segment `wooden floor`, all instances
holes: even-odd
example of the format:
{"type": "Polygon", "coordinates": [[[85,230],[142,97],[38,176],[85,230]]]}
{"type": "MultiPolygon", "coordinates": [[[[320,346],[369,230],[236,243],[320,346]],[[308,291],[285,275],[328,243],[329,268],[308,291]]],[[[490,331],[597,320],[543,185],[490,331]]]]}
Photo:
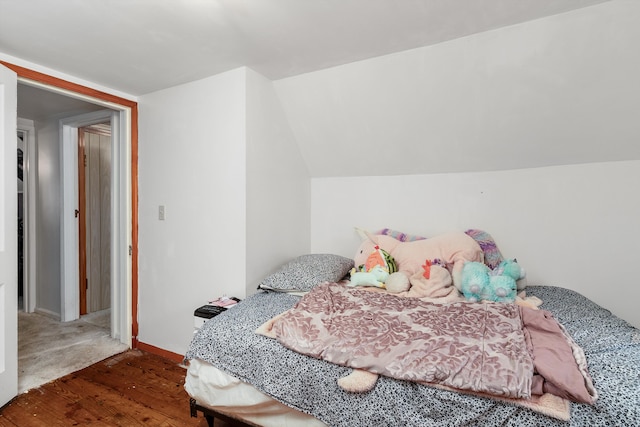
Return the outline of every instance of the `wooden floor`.
{"type": "MultiPolygon", "coordinates": [[[[198,419],[189,416],[189,399],[184,389],[185,370],[174,362],[148,353],[130,350],[18,396],[0,411],[0,427],[63,426],[180,426],[203,427],[208,425],[200,413],[198,419]]],[[[216,419],[215,426],[222,427],[226,424],[216,419]]]]}

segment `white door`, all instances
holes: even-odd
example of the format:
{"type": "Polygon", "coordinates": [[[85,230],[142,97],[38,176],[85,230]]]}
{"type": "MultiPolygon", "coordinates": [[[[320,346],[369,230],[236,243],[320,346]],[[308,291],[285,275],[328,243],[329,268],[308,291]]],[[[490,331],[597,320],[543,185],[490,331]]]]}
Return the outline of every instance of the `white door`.
{"type": "Polygon", "coordinates": [[[0,311],[0,408],[17,395],[18,370],[17,365],[17,178],[17,146],[16,142],[17,118],[17,78],[14,72],[0,65],[0,311]]]}

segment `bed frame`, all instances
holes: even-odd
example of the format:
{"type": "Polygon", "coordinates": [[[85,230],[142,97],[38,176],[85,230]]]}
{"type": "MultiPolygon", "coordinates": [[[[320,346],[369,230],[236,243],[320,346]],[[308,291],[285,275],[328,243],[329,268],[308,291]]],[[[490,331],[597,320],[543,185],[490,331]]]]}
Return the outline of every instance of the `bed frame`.
{"type": "Polygon", "coordinates": [[[204,417],[206,420],[209,427],[214,427],[214,420],[217,419],[224,421],[226,426],[237,427],[260,427],[259,425],[240,418],[239,416],[229,412],[225,412],[208,408],[198,404],[194,398],[190,398],[190,416],[196,418],[198,417],[198,411],[202,412],[204,417]]]}

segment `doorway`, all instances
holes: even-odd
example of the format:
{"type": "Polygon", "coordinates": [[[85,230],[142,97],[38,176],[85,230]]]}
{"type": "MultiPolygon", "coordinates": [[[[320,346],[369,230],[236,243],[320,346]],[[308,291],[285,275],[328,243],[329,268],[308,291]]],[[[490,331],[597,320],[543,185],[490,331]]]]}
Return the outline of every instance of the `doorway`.
{"type": "Polygon", "coordinates": [[[111,304],[112,336],[133,347],[137,326],[134,321],[136,311],[134,278],[137,241],[133,225],[133,185],[135,181],[131,179],[132,139],[132,109],[116,104],[19,78],[18,91],[18,111],[21,116],[35,117],[38,125],[38,165],[37,190],[39,196],[37,209],[42,220],[37,228],[39,235],[60,236],[54,239],[42,237],[38,241],[38,262],[37,277],[55,282],[55,290],[40,286],[36,296],[38,312],[46,312],[65,321],[77,320],[80,314],[78,240],[78,219],[75,213],[78,208],[78,177],[77,160],[78,128],[108,122],[111,126],[111,153],[113,174],[110,181],[112,218],[110,256],[111,304]],[[47,139],[55,139],[55,145],[46,145],[47,139]],[[42,223],[49,227],[49,231],[43,231],[42,223]]]}
{"type": "MultiPolygon", "coordinates": [[[[16,115],[10,111],[15,111],[16,86],[38,87],[49,92],[65,95],[65,99],[82,100],[113,111],[115,120],[114,128],[118,130],[121,142],[114,149],[117,166],[112,187],[116,193],[114,240],[112,247],[112,280],[117,281],[121,291],[114,306],[118,311],[111,319],[116,319],[118,338],[128,346],[137,347],[137,242],[137,103],[133,101],[9,63],[0,60],[0,82],[7,84],[6,96],[1,98],[4,106],[4,121],[0,121],[0,128],[5,124],[3,139],[11,149],[5,155],[5,169],[13,173],[5,177],[6,188],[13,190],[5,194],[6,208],[5,213],[13,216],[17,209],[15,198],[15,165],[7,166],[16,161],[16,146],[16,115]]],[[[6,270],[9,274],[9,294],[13,298],[6,298],[6,304],[0,300],[6,309],[4,319],[6,327],[1,331],[0,346],[7,350],[0,354],[0,363],[5,362],[6,371],[2,373],[4,388],[2,395],[2,403],[14,396],[17,389],[15,380],[17,372],[15,353],[17,342],[16,337],[17,273],[14,259],[6,270]]],[[[40,257],[47,254],[53,260],[55,254],[61,255],[62,244],[56,246],[57,238],[51,239],[37,227],[37,235],[38,267],[42,265],[40,257]],[[49,241],[51,248],[43,248],[49,241]]],[[[68,210],[55,209],[40,215],[41,221],[60,224],[59,234],[64,237],[70,229],[54,219],[59,216],[66,217],[68,210]]],[[[38,170],[39,180],[36,187],[43,182],[61,182],[60,177],[51,175],[53,163],[42,162],[38,170]]],[[[60,203],[70,191],[63,192],[62,196],[38,190],[38,210],[43,199],[56,200],[60,203]]],[[[13,230],[16,220],[6,220],[11,225],[8,239],[12,243],[9,255],[17,253],[17,230],[13,230]]],[[[72,293],[58,293],[56,310],[59,314],[63,301],[77,293],[77,282],[72,293]]],[[[39,280],[63,281],[63,274],[50,275],[37,271],[39,280]]],[[[40,306],[41,299],[45,297],[38,292],[34,299],[40,306]]],[[[57,261],[62,270],[68,257],[57,261]]],[[[66,148],[58,147],[55,151],[62,155],[66,148]]],[[[57,128],[54,133],[61,136],[63,131],[57,128]]]]}
{"type": "MultiPolygon", "coordinates": [[[[112,314],[111,273],[111,195],[112,191],[111,166],[111,126],[119,123],[116,110],[105,110],[103,106],[76,100],[69,101],[62,95],[19,84],[18,97],[18,110],[21,115],[28,115],[33,120],[38,149],[31,153],[38,155],[37,160],[27,157],[39,172],[35,180],[35,192],[39,193],[36,220],[39,235],[36,241],[40,253],[36,265],[42,279],[37,284],[36,301],[34,313],[19,312],[18,344],[19,391],[23,391],[100,360],[129,348],[131,344],[129,336],[121,334],[121,326],[126,320],[114,319],[112,314]],[[63,259],[60,255],[60,248],[68,233],[73,240],[77,233],[69,233],[69,226],[64,232],[62,226],[65,208],[59,195],[77,194],[77,167],[63,162],[65,149],[74,144],[64,138],[75,129],[77,136],[81,125],[107,136],[107,141],[98,148],[98,155],[89,157],[107,160],[105,179],[97,183],[100,190],[98,199],[106,199],[104,205],[107,212],[102,220],[99,216],[96,224],[104,223],[102,230],[106,244],[103,254],[107,256],[98,273],[106,277],[107,288],[100,292],[103,305],[91,310],[94,315],[71,318],[64,316],[65,282],[62,278],[58,281],[50,279],[62,268],[63,259]],[[74,169],[75,178],[71,180],[55,179],[67,175],[74,169]],[[95,121],[103,122],[102,127],[95,125],[95,121]],[[61,219],[57,221],[52,216],[57,216],[61,219]],[[59,238],[55,238],[57,229],[59,238]]],[[[113,311],[118,315],[127,314],[127,306],[113,311]]],[[[78,256],[77,248],[70,248],[73,255],[78,256]]],[[[79,208],[77,199],[72,206],[79,208]]],[[[90,223],[89,230],[96,228],[90,223]]],[[[74,311],[79,312],[77,305],[74,311]]]]}
{"type": "Polygon", "coordinates": [[[94,124],[78,129],[78,142],[79,252],[80,276],[79,284],[80,302],[80,316],[111,309],[111,281],[110,276],[111,256],[111,187],[111,123],[107,122],[94,124]]]}

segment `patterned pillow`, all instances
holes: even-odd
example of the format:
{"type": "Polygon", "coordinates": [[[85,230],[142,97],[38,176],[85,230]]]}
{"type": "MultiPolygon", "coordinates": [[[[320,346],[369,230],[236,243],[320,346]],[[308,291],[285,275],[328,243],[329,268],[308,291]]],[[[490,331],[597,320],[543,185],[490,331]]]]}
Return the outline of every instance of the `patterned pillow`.
{"type": "Polygon", "coordinates": [[[258,286],[259,289],[286,291],[309,291],[314,287],[324,282],[336,282],[342,279],[349,271],[353,266],[353,260],[342,256],[331,254],[310,254],[299,256],[281,267],[278,271],[266,277],[258,286]]]}

